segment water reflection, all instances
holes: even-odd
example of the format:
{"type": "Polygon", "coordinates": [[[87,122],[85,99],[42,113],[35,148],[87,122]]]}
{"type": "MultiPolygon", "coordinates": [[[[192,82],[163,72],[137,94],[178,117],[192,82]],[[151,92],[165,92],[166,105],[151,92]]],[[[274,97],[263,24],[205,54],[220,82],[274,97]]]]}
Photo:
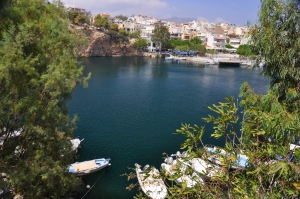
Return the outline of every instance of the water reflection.
{"type": "Polygon", "coordinates": [[[110,76],[117,77],[125,71],[127,72],[127,71],[131,72],[138,73],[144,68],[148,61],[147,59],[140,57],[129,57],[131,58],[125,57],[92,57],[90,58],[81,58],[80,61],[85,67],[84,71],[85,75],[89,72],[92,71],[92,78],[97,78],[106,77],[110,76]]]}

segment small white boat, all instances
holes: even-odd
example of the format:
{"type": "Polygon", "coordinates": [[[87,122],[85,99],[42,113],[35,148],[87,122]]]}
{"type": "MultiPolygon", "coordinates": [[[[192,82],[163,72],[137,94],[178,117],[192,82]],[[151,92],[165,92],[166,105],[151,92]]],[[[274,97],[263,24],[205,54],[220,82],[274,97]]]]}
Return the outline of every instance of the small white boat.
{"type": "Polygon", "coordinates": [[[200,158],[193,158],[190,160],[185,160],[185,158],[189,156],[188,155],[185,151],[181,154],[179,151],[175,154],[173,154],[164,161],[167,163],[162,163],[162,168],[167,172],[170,177],[175,174],[178,174],[179,171],[182,175],[180,177],[175,180],[175,182],[180,183],[185,182],[187,187],[193,187],[198,183],[204,183],[204,180],[210,179],[211,177],[219,175],[221,171],[218,166],[215,166],[206,162],[200,158]],[[187,168],[192,168],[195,172],[191,175],[187,175],[185,172],[187,168]],[[172,156],[177,158],[173,160],[172,156]]]}
{"type": "Polygon", "coordinates": [[[165,60],[173,60],[175,58],[171,55],[167,57],[165,57],[165,60]]]}
{"type": "Polygon", "coordinates": [[[166,173],[168,175],[171,177],[174,175],[178,174],[179,172],[183,174],[178,178],[174,181],[177,183],[186,183],[186,186],[189,187],[193,187],[198,183],[200,182],[201,183],[204,181],[196,175],[196,173],[191,176],[192,175],[186,175],[185,172],[187,168],[187,165],[183,164],[177,160],[175,159],[174,161],[172,157],[168,157],[170,158],[166,158],[165,162],[167,163],[161,163],[161,167],[166,173]]]}
{"type": "Polygon", "coordinates": [[[68,168],[70,173],[74,173],[76,176],[80,176],[95,172],[106,167],[111,165],[109,161],[110,161],[110,159],[100,158],[101,159],[97,159],[81,162],[76,162],[70,165],[69,166],[68,168]]]}
{"type": "Polygon", "coordinates": [[[135,165],[136,169],[135,168],[138,181],[142,190],[149,198],[154,199],[163,199],[167,197],[168,193],[167,188],[162,179],[161,178],[159,171],[155,168],[153,167],[149,168],[149,165],[146,165],[143,170],[142,170],[140,165],[136,163],[135,165]]]}
{"type": "Polygon", "coordinates": [[[215,62],[212,58],[211,60],[207,60],[206,63],[206,65],[215,65],[215,62]]]}
{"type": "Polygon", "coordinates": [[[81,139],[81,141],[79,137],[76,138],[71,140],[70,141],[72,145],[72,151],[73,151],[77,150],[80,146],[81,142],[85,139],[81,139]]]}

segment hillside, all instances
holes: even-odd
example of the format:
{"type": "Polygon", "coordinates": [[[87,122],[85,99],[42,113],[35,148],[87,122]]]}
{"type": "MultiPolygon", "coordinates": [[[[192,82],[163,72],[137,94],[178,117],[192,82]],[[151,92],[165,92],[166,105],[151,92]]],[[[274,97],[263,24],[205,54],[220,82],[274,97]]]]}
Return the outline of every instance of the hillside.
{"type": "Polygon", "coordinates": [[[137,50],[132,46],[135,41],[134,39],[129,40],[129,39],[115,32],[111,31],[105,31],[107,32],[96,30],[88,29],[84,29],[83,32],[87,38],[88,40],[88,45],[79,51],[79,54],[83,57],[87,57],[108,56],[112,56],[116,55],[125,56],[144,56],[143,53],[142,49],[137,50]]]}

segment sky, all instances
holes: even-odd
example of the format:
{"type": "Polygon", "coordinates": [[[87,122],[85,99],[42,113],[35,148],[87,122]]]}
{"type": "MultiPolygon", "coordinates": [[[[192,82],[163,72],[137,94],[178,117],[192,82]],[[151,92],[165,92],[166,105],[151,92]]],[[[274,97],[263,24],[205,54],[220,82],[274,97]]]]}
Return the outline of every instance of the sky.
{"type": "Polygon", "coordinates": [[[65,4],[82,8],[92,12],[93,15],[104,13],[108,13],[112,16],[120,15],[121,14],[126,16],[139,15],[139,14],[160,19],[166,19],[172,17],[201,19],[202,20],[214,23],[226,22],[231,24],[242,25],[247,25],[247,21],[256,22],[258,13],[260,6],[260,0],[60,0],[65,4]]]}

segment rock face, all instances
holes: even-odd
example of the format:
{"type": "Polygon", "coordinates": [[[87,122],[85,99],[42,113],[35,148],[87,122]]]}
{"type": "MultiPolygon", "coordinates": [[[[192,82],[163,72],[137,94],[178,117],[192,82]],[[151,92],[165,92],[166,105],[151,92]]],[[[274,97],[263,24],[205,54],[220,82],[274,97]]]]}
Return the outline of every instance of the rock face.
{"type": "Polygon", "coordinates": [[[88,29],[90,30],[83,30],[85,34],[89,41],[88,46],[80,51],[80,55],[83,57],[109,56],[144,56],[144,53],[142,49],[137,49],[133,47],[134,39],[130,40],[129,40],[125,37],[116,33],[117,32],[104,32],[96,30],[92,30],[88,29]]]}

